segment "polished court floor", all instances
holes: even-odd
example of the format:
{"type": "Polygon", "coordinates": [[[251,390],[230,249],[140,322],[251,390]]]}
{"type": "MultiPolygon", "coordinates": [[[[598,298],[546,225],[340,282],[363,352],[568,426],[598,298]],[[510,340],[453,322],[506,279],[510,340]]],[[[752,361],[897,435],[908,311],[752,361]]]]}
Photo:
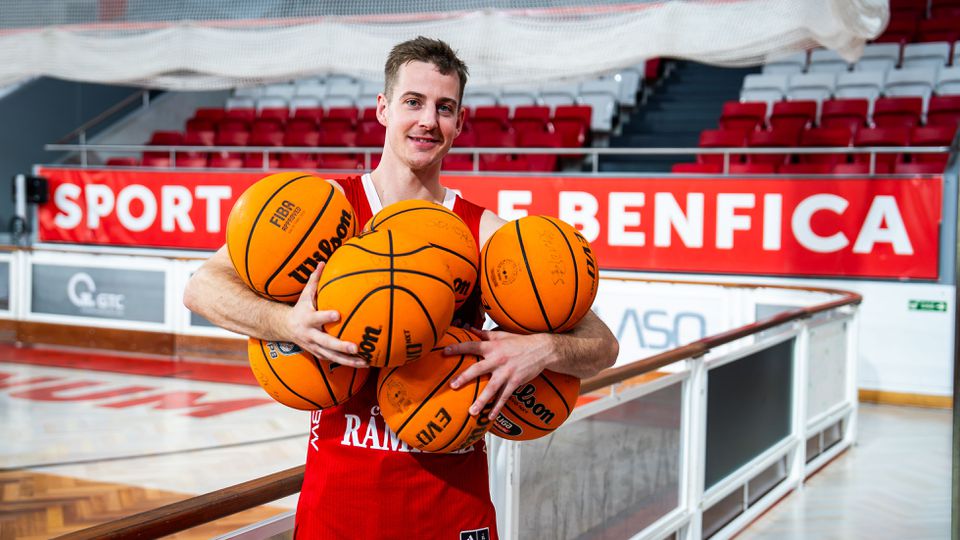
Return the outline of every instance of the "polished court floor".
{"type": "MultiPolygon", "coordinates": [[[[308,414],[275,404],[258,387],[244,364],[177,361],[156,357],[138,357],[0,345],[0,539],[51,537],[302,464],[309,422],[308,414]]],[[[947,411],[862,404],[858,444],[814,476],[802,490],[788,496],[739,535],[738,539],[948,539],[950,521],[951,414],[947,411]]],[[[295,496],[185,534],[180,538],[208,538],[295,507],[295,496]]]]}

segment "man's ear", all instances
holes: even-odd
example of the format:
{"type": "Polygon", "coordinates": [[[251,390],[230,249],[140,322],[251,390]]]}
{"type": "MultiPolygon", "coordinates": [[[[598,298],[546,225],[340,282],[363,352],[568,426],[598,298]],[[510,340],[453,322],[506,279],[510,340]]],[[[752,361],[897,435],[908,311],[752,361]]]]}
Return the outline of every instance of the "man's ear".
{"type": "Polygon", "coordinates": [[[386,109],[388,102],[386,97],[383,93],[379,93],[377,97],[377,102],[376,115],[379,123],[385,127],[387,126],[386,113],[386,109]]]}

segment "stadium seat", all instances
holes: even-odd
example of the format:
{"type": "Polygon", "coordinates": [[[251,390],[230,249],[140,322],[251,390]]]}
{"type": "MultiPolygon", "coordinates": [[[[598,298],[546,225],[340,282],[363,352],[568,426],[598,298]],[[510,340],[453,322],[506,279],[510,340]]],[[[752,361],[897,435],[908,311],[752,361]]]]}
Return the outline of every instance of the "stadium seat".
{"type": "Polygon", "coordinates": [[[611,76],[620,82],[619,104],[623,107],[632,108],[637,105],[637,97],[643,85],[643,67],[639,65],[622,67],[616,74],[611,76]]]}
{"type": "Polygon", "coordinates": [[[802,175],[809,174],[832,174],[834,167],[834,165],[827,163],[788,163],[777,167],[777,173],[782,174],[802,175]]]}
{"type": "Polygon", "coordinates": [[[935,19],[920,20],[917,28],[916,41],[925,42],[944,42],[952,43],[960,39],[960,29],[956,19],[934,18],[935,19]]]}
{"type": "Polygon", "coordinates": [[[105,165],[109,167],[135,167],[140,165],[140,159],[133,157],[111,157],[106,160],[105,165]]]}
{"type": "Polygon", "coordinates": [[[474,132],[477,146],[482,147],[492,147],[496,148],[503,147],[517,147],[516,135],[512,132],[504,130],[494,130],[479,130],[474,132]]]}
{"type": "Polygon", "coordinates": [[[699,174],[719,174],[723,172],[723,167],[722,163],[677,163],[672,165],[671,172],[684,174],[688,173],[699,174]]]}
{"type": "Polygon", "coordinates": [[[319,138],[319,133],[316,131],[288,131],[284,134],[283,146],[294,147],[313,147],[318,146],[319,138]]]}
{"type": "Polygon", "coordinates": [[[246,97],[231,97],[226,100],[225,107],[228,114],[231,110],[238,109],[244,109],[255,110],[256,102],[254,98],[246,97]]]}
{"type": "Polygon", "coordinates": [[[776,165],[769,163],[730,163],[729,174],[776,174],[776,165]]]}
{"type": "MultiPolygon", "coordinates": [[[[928,126],[924,127],[916,127],[912,130],[910,142],[911,146],[940,146],[949,147],[953,142],[956,131],[956,126],[928,126]]],[[[911,161],[917,163],[936,163],[943,167],[947,162],[949,155],[947,152],[939,153],[922,153],[916,152],[911,154],[911,161]]]]}
{"type": "Polygon", "coordinates": [[[462,105],[468,107],[489,106],[493,106],[497,105],[499,96],[499,89],[492,87],[486,87],[476,86],[472,87],[468,85],[465,90],[462,100],[462,105]]]}
{"type": "Polygon", "coordinates": [[[820,127],[829,128],[843,128],[853,132],[863,127],[868,125],[867,119],[870,105],[867,99],[836,99],[823,102],[822,107],[820,121],[820,127]]]}
{"type": "Polygon", "coordinates": [[[216,135],[215,140],[215,146],[246,146],[249,139],[249,134],[247,131],[233,130],[227,130],[223,131],[219,131],[216,135]]]}
{"type": "Polygon", "coordinates": [[[253,146],[282,146],[285,132],[277,130],[278,131],[257,131],[251,132],[246,145],[253,146]]]}
{"type": "Polygon", "coordinates": [[[839,55],[836,51],[827,49],[815,49],[810,52],[810,60],[807,71],[809,73],[844,73],[849,71],[851,67],[849,63],[839,55]]]}
{"type": "Polygon", "coordinates": [[[518,133],[529,131],[549,131],[550,111],[549,107],[543,106],[520,106],[515,109],[511,124],[514,130],[518,133]]]}
{"type": "Polygon", "coordinates": [[[355,126],[359,119],[359,109],[351,106],[352,107],[333,107],[327,108],[322,120],[322,125],[326,125],[331,121],[338,123],[342,122],[351,127],[351,128],[355,126]]]}
{"type": "Polygon", "coordinates": [[[289,122],[293,122],[297,119],[307,119],[311,120],[314,126],[318,125],[323,119],[325,115],[324,111],[321,107],[314,108],[310,107],[310,108],[305,107],[293,110],[293,116],[289,122]]]}
{"type": "MultiPolygon", "coordinates": [[[[523,148],[561,148],[563,144],[562,138],[558,133],[554,133],[542,131],[528,131],[519,134],[517,138],[517,146],[523,148]]],[[[527,161],[528,169],[532,171],[541,171],[548,172],[556,170],[558,156],[555,154],[523,154],[527,161]]]]}
{"type": "Polygon", "coordinates": [[[181,144],[185,146],[213,146],[215,141],[215,132],[211,131],[189,131],[184,134],[183,139],[181,144]]]}
{"type": "Polygon", "coordinates": [[[806,51],[803,51],[774,59],[765,61],[762,70],[762,74],[779,74],[792,75],[802,73],[807,70],[807,63],[808,59],[806,51]]]}
{"type": "Polygon", "coordinates": [[[901,46],[899,41],[895,43],[877,43],[867,44],[861,57],[854,66],[854,71],[887,71],[894,68],[899,65],[901,53],[901,46]]]}
{"type": "Polygon", "coordinates": [[[205,131],[212,132],[216,130],[219,121],[215,121],[208,118],[201,118],[195,117],[187,120],[185,127],[186,132],[194,132],[205,131]]]}
{"type": "Polygon", "coordinates": [[[485,154],[480,156],[480,171],[487,171],[512,172],[524,172],[529,170],[529,165],[525,156],[520,156],[508,154],[485,154]]]}
{"type": "MultiPolygon", "coordinates": [[[[780,148],[793,147],[797,146],[797,133],[792,131],[770,130],[772,131],[754,131],[749,133],[747,139],[747,147],[760,148],[780,148]]],[[[755,165],[764,164],[775,166],[784,164],[788,158],[788,154],[746,154],[746,163],[755,165]]]]}
{"type": "Polygon", "coordinates": [[[290,114],[290,110],[287,108],[263,108],[259,110],[258,115],[259,119],[269,119],[278,121],[280,124],[284,124],[288,121],[290,114]]]}
{"type": "Polygon", "coordinates": [[[287,98],[272,96],[267,96],[256,99],[256,107],[257,115],[263,117],[263,110],[269,110],[288,111],[289,105],[287,98]]]}
{"type": "MultiPolygon", "coordinates": [[[[870,167],[868,162],[858,163],[841,163],[834,166],[833,172],[834,174],[859,175],[864,175],[869,174],[870,167]]],[[[892,171],[893,165],[892,163],[884,163],[876,162],[874,168],[874,174],[888,174],[892,171]]]]}
{"type": "Polygon", "coordinates": [[[950,42],[943,41],[941,42],[919,43],[907,43],[903,48],[903,56],[901,64],[901,69],[925,68],[932,68],[936,70],[946,67],[950,60],[951,45],[950,42]]]}
{"type": "Polygon", "coordinates": [[[583,82],[580,86],[577,102],[591,107],[592,113],[590,126],[593,132],[610,133],[613,128],[613,124],[619,110],[619,83],[612,79],[597,79],[583,82]]]}
{"type": "Polygon", "coordinates": [[[589,106],[583,105],[564,105],[555,107],[552,119],[553,124],[559,121],[573,121],[577,122],[589,132],[590,123],[592,116],[592,110],[589,106]]]}
{"type": "Polygon", "coordinates": [[[150,167],[165,168],[170,166],[171,160],[169,153],[163,152],[144,152],[141,161],[141,166],[146,167],[150,167]]]}
{"type": "MultiPolygon", "coordinates": [[[[861,129],[855,134],[854,145],[860,147],[891,147],[908,146],[910,142],[910,127],[880,127],[861,129]]],[[[886,153],[876,155],[876,163],[892,165],[896,161],[902,160],[902,154],[886,153]]],[[[868,162],[871,154],[857,154],[853,156],[855,162],[868,162]]]]}
{"type": "Polygon", "coordinates": [[[321,130],[318,134],[318,139],[317,146],[326,147],[351,147],[356,146],[356,139],[357,135],[356,130],[321,130]]]}
{"type": "Polygon", "coordinates": [[[278,83],[264,86],[260,94],[261,99],[268,98],[277,98],[285,102],[293,97],[296,92],[296,85],[289,83],[278,83]]]}
{"type": "Polygon", "coordinates": [[[345,79],[333,80],[328,79],[326,83],[326,94],[323,99],[325,104],[332,100],[341,99],[349,100],[349,102],[354,103],[360,94],[360,83],[350,78],[345,79]]]}
{"type": "Polygon", "coordinates": [[[297,112],[302,109],[315,110],[322,110],[321,102],[318,98],[300,96],[292,99],[289,104],[289,108],[291,112],[291,116],[297,116],[297,112]]]}
{"type": "Polygon", "coordinates": [[[235,88],[232,93],[232,96],[237,97],[254,98],[261,97],[263,90],[263,86],[254,86],[252,87],[245,87],[235,88]]]}
{"type": "Polygon", "coordinates": [[[222,108],[210,108],[199,108],[193,113],[193,118],[201,118],[211,120],[214,124],[225,117],[225,110],[222,108]]]}
{"type": "Polygon", "coordinates": [[[567,106],[574,105],[580,89],[576,83],[550,83],[541,85],[539,92],[539,104],[555,109],[561,106],[567,106]]]}
{"type": "Polygon", "coordinates": [[[261,133],[284,132],[284,123],[281,119],[274,117],[261,117],[256,119],[251,123],[250,128],[251,133],[261,133]]]}
{"type": "Polygon", "coordinates": [[[922,98],[923,109],[933,92],[937,76],[936,69],[928,67],[919,68],[894,70],[887,74],[887,78],[884,87],[884,95],[889,97],[916,96],[922,98]]]}
{"type": "Polygon", "coordinates": [[[721,113],[719,124],[720,128],[727,130],[739,130],[745,132],[763,128],[766,121],[768,106],[767,102],[743,102],[729,101],[724,103],[721,113]]]}
{"type": "Polygon", "coordinates": [[[479,106],[474,109],[470,121],[472,128],[481,131],[504,131],[509,130],[510,125],[509,118],[510,111],[509,107],[500,105],[492,106],[479,106]]]}
{"type": "Polygon", "coordinates": [[[376,108],[377,96],[384,91],[385,83],[381,80],[375,80],[373,81],[361,81],[358,95],[356,100],[359,107],[364,108],[376,108]]]}
{"type": "Polygon", "coordinates": [[[357,127],[356,145],[362,147],[382,147],[385,140],[386,128],[377,121],[363,120],[357,127]]]}
{"type": "Polygon", "coordinates": [[[923,163],[898,163],[894,165],[893,172],[895,174],[917,174],[921,175],[930,174],[940,174],[944,172],[944,164],[936,163],[927,162],[923,163]]]}
{"type": "Polygon", "coordinates": [[[938,73],[937,81],[934,90],[937,95],[960,95],[960,59],[955,58],[955,66],[943,69],[938,73]]]}
{"type": "Polygon", "coordinates": [[[284,130],[288,133],[295,132],[309,132],[318,130],[318,123],[314,118],[306,117],[296,117],[290,119],[286,125],[284,130]]]}
{"type": "Polygon", "coordinates": [[[279,157],[278,167],[285,169],[318,169],[318,161],[314,155],[306,156],[307,155],[287,154],[281,154],[279,157]]]}
{"type": "Polygon", "coordinates": [[[587,129],[581,121],[577,119],[565,118],[555,119],[552,122],[555,132],[559,133],[563,142],[563,146],[568,148],[583,147],[586,143],[588,133],[587,129]]]}
{"type": "Polygon", "coordinates": [[[814,126],[816,122],[818,105],[816,101],[789,101],[775,103],[769,121],[771,128],[776,130],[793,132],[798,135],[803,130],[814,126]]]}
{"type": "Polygon", "coordinates": [[[881,35],[875,39],[876,44],[894,44],[899,45],[913,41],[917,33],[918,19],[907,16],[903,18],[895,18],[891,17],[887,27],[881,35]]]}
{"type": "Polygon", "coordinates": [[[934,126],[950,126],[955,128],[960,122],[960,96],[935,96],[932,97],[928,107],[927,116],[927,125],[934,126]]]}
{"type": "MultiPolygon", "coordinates": [[[[815,148],[848,147],[852,142],[852,132],[843,126],[842,128],[813,128],[802,132],[799,144],[802,147],[815,148]]],[[[842,163],[848,161],[848,155],[840,153],[822,154],[797,154],[797,161],[801,164],[824,164],[832,166],[838,163],[842,163]]]]}
{"type": "Polygon", "coordinates": [[[880,98],[875,103],[872,117],[875,127],[913,127],[921,124],[921,120],[923,108],[923,100],[919,97],[898,97],[894,98],[880,98]]]}
{"type": "Polygon", "coordinates": [[[499,105],[507,107],[510,111],[514,111],[517,107],[526,106],[532,106],[537,104],[537,99],[539,91],[538,87],[527,85],[503,85],[500,90],[500,94],[498,100],[499,105]]]}
{"type": "Polygon", "coordinates": [[[212,154],[209,159],[208,163],[208,167],[213,168],[227,168],[236,169],[244,167],[244,158],[237,156],[227,156],[219,154],[212,154]]]}
{"type": "Polygon", "coordinates": [[[745,102],[774,102],[782,100],[788,88],[788,76],[781,74],[750,74],[745,77],[740,95],[740,101],[745,102]]]}
{"type": "Polygon", "coordinates": [[[473,171],[473,163],[472,156],[465,154],[448,154],[443,160],[441,169],[445,171],[473,171]]]}
{"type": "Polygon", "coordinates": [[[358,155],[352,154],[321,154],[316,168],[336,170],[361,170],[365,167],[363,161],[358,155]]]}
{"type": "Polygon", "coordinates": [[[181,145],[183,140],[183,134],[176,131],[156,131],[152,133],[148,143],[150,145],[155,145],[174,146],[181,145]]]}
{"type": "Polygon", "coordinates": [[[206,168],[208,164],[208,158],[206,154],[200,155],[187,155],[178,153],[175,157],[175,165],[179,168],[206,168]]]}
{"type": "Polygon", "coordinates": [[[834,92],[835,99],[850,99],[861,98],[869,100],[871,102],[877,99],[882,93],[886,76],[886,71],[856,71],[858,72],[841,73],[838,75],[837,82],[834,92]]]}
{"type": "MultiPolygon", "coordinates": [[[[737,148],[745,146],[746,139],[745,132],[739,129],[731,130],[718,129],[720,130],[703,130],[700,135],[699,142],[699,147],[704,148],[737,148]]],[[[721,154],[697,154],[697,163],[704,164],[722,164],[725,157],[721,154]]],[[[730,163],[738,162],[742,159],[742,154],[730,154],[730,163]]]]}
{"type": "Polygon", "coordinates": [[[789,76],[788,87],[786,94],[787,100],[804,100],[823,101],[830,98],[833,94],[836,83],[836,75],[832,73],[809,73],[789,76]]]}
{"type": "Polygon", "coordinates": [[[289,100],[292,108],[293,108],[296,103],[302,100],[311,100],[315,104],[311,106],[316,106],[326,97],[327,89],[326,85],[324,83],[314,82],[312,83],[297,84],[295,92],[295,96],[289,100]]]}

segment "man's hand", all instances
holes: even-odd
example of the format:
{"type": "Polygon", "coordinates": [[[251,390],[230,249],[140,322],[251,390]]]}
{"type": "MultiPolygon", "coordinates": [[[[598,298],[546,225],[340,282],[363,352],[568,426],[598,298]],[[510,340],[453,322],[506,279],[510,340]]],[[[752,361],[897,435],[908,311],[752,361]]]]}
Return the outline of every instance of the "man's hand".
{"type": "Polygon", "coordinates": [[[551,334],[520,335],[502,331],[486,331],[471,329],[483,341],[469,341],[448,346],[444,350],[444,355],[474,354],[482,358],[479,362],[471,366],[451,381],[451,387],[455,389],[484,374],[490,373],[489,381],[469,410],[470,415],[479,415],[486,405],[496,399],[495,405],[489,414],[491,420],[495,419],[516,388],[534,378],[545,369],[555,355],[555,336],[551,334]]]}
{"type": "Polygon", "coordinates": [[[369,367],[368,363],[358,356],[354,356],[357,352],[357,345],[352,343],[340,340],[323,331],[323,325],[338,321],[340,316],[336,310],[317,311],[316,305],[317,285],[325,263],[320,263],[309,279],[296,304],[287,312],[286,323],[292,341],[308,352],[319,358],[357,368],[369,367]]]}

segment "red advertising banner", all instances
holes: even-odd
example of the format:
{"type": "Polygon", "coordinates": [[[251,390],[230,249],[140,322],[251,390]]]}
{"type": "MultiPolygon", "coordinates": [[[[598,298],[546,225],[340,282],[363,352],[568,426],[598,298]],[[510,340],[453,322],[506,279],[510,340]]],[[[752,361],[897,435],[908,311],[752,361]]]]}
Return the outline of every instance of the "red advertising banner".
{"type": "MultiPolygon", "coordinates": [[[[849,179],[805,179],[789,178],[739,179],[444,176],[444,183],[509,220],[528,214],[554,215],[574,225],[592,242],[602,268],[651,271],[933,279],[937,278],[942,186],[940,177],[849,179]]],[[[147,247],[215,249],[223,243],[225,220],[234,201],[262,172],[238,173],[127,171],[50,168],[38,172],[50,180],[51,202],[40,207],[40,241],[147,247]]]]}

